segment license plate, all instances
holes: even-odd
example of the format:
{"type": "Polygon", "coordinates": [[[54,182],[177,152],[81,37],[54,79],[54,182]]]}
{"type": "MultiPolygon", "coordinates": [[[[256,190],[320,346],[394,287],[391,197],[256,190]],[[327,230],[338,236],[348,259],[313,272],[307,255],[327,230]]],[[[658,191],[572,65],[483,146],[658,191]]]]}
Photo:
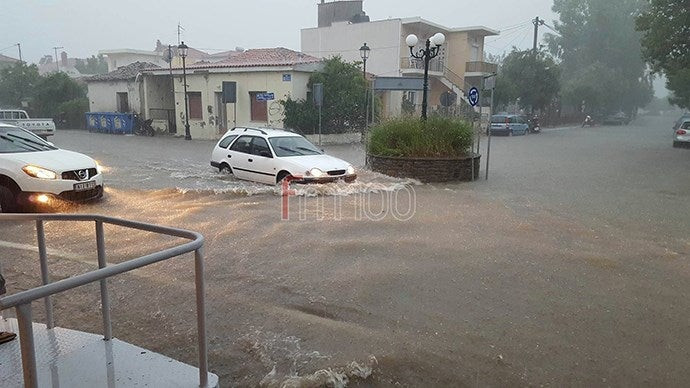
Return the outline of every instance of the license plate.
{"type": "Polygon", "coordinates": [[[83,191],[92,189],[96,187],[96,182],[94,181],[88,181],[90,182],[86,182],[78,183],[74,184],[74,191],[83,191]]]}

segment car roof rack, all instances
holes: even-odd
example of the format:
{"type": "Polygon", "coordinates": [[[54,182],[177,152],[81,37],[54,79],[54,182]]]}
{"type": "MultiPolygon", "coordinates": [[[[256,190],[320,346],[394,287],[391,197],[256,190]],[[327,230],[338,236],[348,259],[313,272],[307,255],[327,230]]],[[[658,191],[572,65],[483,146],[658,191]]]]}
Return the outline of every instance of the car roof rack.
{"type": "Polygon", "coordinates": [[[264,131],[260,129],[256,128],[250,128],[248,127],[244,129],[244,133],[245,132],[249,130],[252,130],[257,131],[263,134],[263,135],[267,135],[268,134],[264,131]]]}

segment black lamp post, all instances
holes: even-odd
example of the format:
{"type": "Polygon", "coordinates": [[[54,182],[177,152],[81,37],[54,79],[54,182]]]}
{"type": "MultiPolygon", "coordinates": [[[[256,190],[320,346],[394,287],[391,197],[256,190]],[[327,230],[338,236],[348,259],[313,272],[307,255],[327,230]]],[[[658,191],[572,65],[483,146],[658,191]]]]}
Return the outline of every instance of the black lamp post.
{"type": "Polygon", "coordinates": [[[365,122],[365,127],[367,127],[368,121],[367,114],[368,116],[368,87],[366,87],[366,64],[370,53],[370,49],[365,42],[360,49],[360,55],[362,59],[363,63],[363,75],[365,82],[365,116],[364,114],[365,122]]]}
{"type": "Polygon", "coordinates": [[[428,78],[429,64],[431,60],[439,55],[441,46],[445,43],[445,37],[442,33],[438,33],[426,40],[425,48],[420,49],[416,55],[414,52],[414,48],[418,42],[417,36],[413,34],[408,35],[406,39],[406,43],[410,49],[410,53],[411,57],[424,60],[424,82],[423,91],[422,114],[422,120],[427,120],[427,111],[428,101],[427,97],[429,85],[428,78]]]}
{"type": "Polygon", "coordinates": [[[179,55],[182,59],[183,71],[184,97],[185,101],[185,140],[191,140],[189,120],[188,96],[187,93],[186,70],[186,64],[185,60],[188,52],[188,46],[182,41],[178,48],[179,55]]]}

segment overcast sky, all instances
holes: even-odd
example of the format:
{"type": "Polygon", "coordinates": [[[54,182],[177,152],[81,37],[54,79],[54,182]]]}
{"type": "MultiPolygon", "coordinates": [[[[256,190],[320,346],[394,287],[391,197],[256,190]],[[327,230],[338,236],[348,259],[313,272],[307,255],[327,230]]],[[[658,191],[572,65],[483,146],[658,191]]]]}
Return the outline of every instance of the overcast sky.
{"type": "MultiPolygon", "coordinates": [[[[184,26],[183,39],[188,45],[211,52],[238,47],[251,48],[280,46],[300,50],[300,28],[315,27],[317,23],[317,0],[210,0],[206,1],[172,0],[116,0],[112,1],[94,0],[2,0],[2,22],[0,26],[0,53],[17,58],[17,47],[5,48],[20,42],[24,61],[35,62],[44,55],[54,53],[53,46],[63,46],[70,57],[85,57],[95,54],[102,49],[127,48],[153,50],[157,38],[165,43],[177,41],[176,28],[179,21],[184,26]]],[[[551,10],[552,0],[434,0],[430,1],[410,0],[364,0],[364,8],[372,20],[418,16],[449,27],[482,25],[505,31],[504,35],[487,40],[487,52],[498,53],[508,50],[514,45],[523,48],[532,47],[532,27],[530,23],[520,28],[505,29],[528,21],[539,15],[550,23],[557,17],[551,10]]]]}

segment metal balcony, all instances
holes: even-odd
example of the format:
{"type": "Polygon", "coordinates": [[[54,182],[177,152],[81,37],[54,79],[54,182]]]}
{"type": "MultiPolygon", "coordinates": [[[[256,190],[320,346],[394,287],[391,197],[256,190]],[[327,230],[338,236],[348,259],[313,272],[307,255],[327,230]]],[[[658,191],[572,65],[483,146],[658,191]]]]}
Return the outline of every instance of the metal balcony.
{"type": "Polygon", "coordinates": [[[476,61],[472,62],[466,62],[465,76],[478,76],[491,74],[496,73],[498,69],[498,65],[496,64],[480,61],[476,61]]]}

